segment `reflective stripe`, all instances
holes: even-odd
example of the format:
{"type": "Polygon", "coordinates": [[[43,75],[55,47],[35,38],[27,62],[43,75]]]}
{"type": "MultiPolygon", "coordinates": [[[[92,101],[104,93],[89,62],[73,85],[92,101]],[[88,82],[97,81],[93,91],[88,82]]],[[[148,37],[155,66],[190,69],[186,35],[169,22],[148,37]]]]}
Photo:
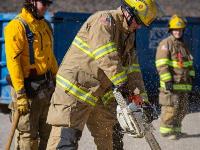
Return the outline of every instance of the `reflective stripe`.
{"type": "Polygon", "coordinates": [[[174,132],[174,129],[173,128],[161,127],[160,128],[160,133],[169,133],[174,132]]]}
{"type": "Polygon", "coordinates": [[[134,72],[141,72],[139,64],[132,64],[128,69],[128,74],[134,72]]]}
{"type": "Polygon", "coordinates": [[[156,67],[159,67],[163,65],[168,65],[175,68],[180,68],[185,67],[185,68],[190,67],[194,64],[193,63],[192,61],[187,61],[183,62],[182,66],[180,66],[180,62],[176,61],[176,60],[162,59],[158,59],[156,62],[156,67]]]}
{"type": "Polygon", "coordinates": [[[146,92],[141,93],[140,95],[142,98],[144,102],[149,103],[148,96],[146,92]]]}
{"type": "Polygon", "coordinates": [[[114,85],[118,85],[122,83],[125,83],[127,80],[127,75],[124,70],[123,72],[119,73],[112,77],[111,77],[110,81],[111,80],[114,85]]]}
{"type": "Polygon", "coordinates": [[[173,89],[175,90],[186,91],[184,90],[188,91],[191,91],[192,89],[192,85],[188,84],[175,84],[174,86],[173,84],[173,89]]]}
{"type": "Polygon", "coordinates": [[[172,128],[166,127],[160,127],[160,133],[165,133],[163,134],[176,132],[181,132],[181,128],[179,127],[172,128]]]}
{"type": "Polygon", "coordinates": [[[79,88],[74,84],[72,84],[69,80],[65,79],[61,76],[57,74],[56,79],[56,83],[61,86],[64,90],[68,90],[67,91],[81,100],[88,103],[89,104],[93,106],[95,106],[98,99],[97,98],[93,96],[89,93],[79,88]]]}
{"type": "MultiPolygon", "coordinates": [[[[191,91],[192,89],[192,85],[190,84],[173,84],[173,89],[179,91],[191,91]]],[[[165,84],[164,82],[160,81],[160,85],[161,87],[166,89],[165,84]]]]}
{"type": "Polygon", "coordinates": [[[189,75],[194,77],[195,76],[195,72],[196,71],[192,70],[190,72],[189,70],[189,75]]]}
{"type": "Polygon", "coordinates": [[[71,43],[75,46],[81,50],[85,53],[90,57],[94,59],[98,59],[104,56],[109,53],[114,52],[112,51],[117,51],[116,44],[114,42],[110,42],[105,45],[102,46],[95,50],[93,51],[95,52],[90,52],[90,46],[80,38],[76,36],[73,42],[71,43]]]}
{"type": "Polygon", "coordinates": [[[102,100],[105,106],[106,105],[111,101],[109,100],[112,100],[114,98],[113,91],[111,90],[107,92],[106,92],[101,99],[102,99],[102,100]]]}
{"type": "Polygon", "coordinates": [[[76,36],[73,42],[71,43],[74,45],[85,53],[90,57],[94,59],[94,57],[90,51],[89,50],[89,45],[81,39],[80,38],[76,36]]]}
{"type": "Polygon", "coordinates": [[[100,47],[92,52],[92,55],[96,58],[94,59],[99,59],[101,57],[105,56],[105,55],[114,51],[117,51],[116,44],[114,42],[111,42],[107,43],[107,44],[100,47]]]}
{"type": "Polygon", "coordinates": [[[160,75],[160,80],[164,81],[168,81],[172,79],[172,77],[170,73],[165,73],[160,75]]]}
{"type": "Polygon", "coordinates": [[[164,65],[168,65],[168,62],[171,60],[167,59],[159,59],[157,60],[156,61],[156,67],[158,67],[164,65]]]}
{"type": "Polygon", "coordinates": [[[181,132],[181,128],[179,127],[172,128],[164,127],[160,127],[160,133],[168,133],[177,132],[181,132]]]}

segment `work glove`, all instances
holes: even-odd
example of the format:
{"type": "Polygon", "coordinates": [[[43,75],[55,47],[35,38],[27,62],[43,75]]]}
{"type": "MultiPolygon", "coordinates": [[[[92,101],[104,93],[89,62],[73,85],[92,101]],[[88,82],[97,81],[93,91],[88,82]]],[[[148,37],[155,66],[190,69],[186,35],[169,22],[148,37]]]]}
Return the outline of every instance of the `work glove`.
{"type": "Polygon", "coordinates": [[[150,104],[150,103],[145,101],[142,106],[143,108],[144,120],[146,123],[150,123],[154,120],[158,119],[158,114],[155,107],[150,104]]]}
{"type": "Polygon", "coordinates": [[[171,81],[167,81],[169,82],[165,82],[165,86],[166,90],[171,91],[173,91],[173,82],[171,81]]]}
{"type": "Polygon", "coordinates": [[[121,84],[115,87],[116,88],[118,89],[123,96],[124,97],[125,97],[129,96],[129,92],[128,88],[127,83],[122,83],[124,84],[121,84]]]}
{"type": "Polygon", "coordinates": [[[30,111],[29,103],[29,99],[25,96],[19,96],[21,97],[17,98],[16,104],[17,102],[17,109],[20,115],[24,115],[30,111]]]}

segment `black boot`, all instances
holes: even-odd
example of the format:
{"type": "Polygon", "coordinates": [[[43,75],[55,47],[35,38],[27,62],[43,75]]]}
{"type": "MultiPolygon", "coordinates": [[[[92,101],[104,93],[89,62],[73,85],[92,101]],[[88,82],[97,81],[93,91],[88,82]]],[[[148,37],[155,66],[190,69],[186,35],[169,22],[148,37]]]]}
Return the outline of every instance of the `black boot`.
{"type": "Polygon", "coordinates": [[[82,131],[76,129],[68,128],[62,128],[61,135],[61,139],[56,149],[59,150],[77,150],[78,148],[78,141],[80,140],[82,133],[82,131]]]}

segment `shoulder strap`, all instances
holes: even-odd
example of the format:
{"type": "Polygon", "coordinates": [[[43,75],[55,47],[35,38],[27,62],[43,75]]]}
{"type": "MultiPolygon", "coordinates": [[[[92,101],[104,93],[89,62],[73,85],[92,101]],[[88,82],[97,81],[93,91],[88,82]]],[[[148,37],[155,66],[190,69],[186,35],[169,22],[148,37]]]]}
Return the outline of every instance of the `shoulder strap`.
{"type": "Polygon", "coordinates": [[[47,24],[53,35],[53,29],[51,23],[46,19],[43,20],[47,23],[47,24]]]}
{"type": "Polygon", "coordinates": [[[33,46],[34,36],[33,32],[31,31],[28,25],[25,20],[18,16],[19,17],[14,18],[20,21],[23,25],[25,29],[26,33],[26,36],[28,40],[29,50],[30,59],[30,63],[31,65],[35,63],[34,58],[34,50],[33,46]]]}

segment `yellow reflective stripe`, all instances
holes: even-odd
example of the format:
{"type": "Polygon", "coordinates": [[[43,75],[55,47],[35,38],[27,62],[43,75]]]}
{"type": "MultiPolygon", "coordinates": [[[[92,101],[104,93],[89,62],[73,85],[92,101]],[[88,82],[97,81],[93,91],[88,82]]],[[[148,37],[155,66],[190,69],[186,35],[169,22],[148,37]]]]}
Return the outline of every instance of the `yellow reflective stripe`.
{"type": "Polygon", "coordinates": [[[165,81],[170,81],[168,80],[172,79],[172,77],[170,73],[165,73],[160,75],[160,80],[165,81]]]}
{"type": "MultiPolygon", "coordinates": [[[[181,68],[181,66],[180,66],[178,61],[174,60],[164,59],[160,59],[156,61],[156,67],[159,67],[163,65],[168,65],[175,68],[181,68]]],[[[183,63],[183,67],[185,67],[185,68],[189,67],[193,65],[193,62],[191,61],[186,61],[184,62],[183,63]]]]}
{"type": "Polygon", "coordinates": [[[104,104],[105,105],[109,103],[111,99],[112,100],[114,97],[112,89],[111,91],[106,92],[101,99],[102,99],[102,100],[104,104]]]}
{"type": "Polygon", "coordinates": [[[188,84],[174,84],[173,87],[174,90],[186,91],[184,90],[188,91],[191,91],[192,89],[192,85],[188,84]]]}
{"type": "MultiPolygon", "coordinates": [[[[174,90],[183,91],[191,91],[192,89],[192,85],[190,84],[173,84],[173,88],[174,90]]],[[[160,81],[160,85],[161,87],[166,89],[165,84],[163,81],[160,81]]]]}
{"type": "Polygon", "coordinates": [[[168,65],[168,62],[171,60],[167,59],[159,59],[157,60],[156,61],[156,67],[158,67],[164,65],[168,65]]]}
{"type": "Polygon", "coordinates": [[[175,129],[174,128],[160,127],[160,133],[170,133],[175,131],[175,129]]]}
{"type": "Polygon", "coordinates": [[[99,59],[101,57],[105,56],[107,54],[117,50],[116,45],[114,42],[111,42],[107,43],[107,44],[100,47],[92,52],[92,55],[96,58],[94,59],[99,59]]]}
{"type": "Polygon", "coordinates": [[[94,57],[90,51],[89,49],[89,45],[81,39],[79,37],[75,37],[74,41],[71,43],[74,45],[85,53],[92,58],[94,58],[94,57]]]}
{"type": "Polygon", "coordinates": [[[183,63],[184,67],[189,67],[193,65],[193,61],[188,61],[183,63]]]}
{"type": "Polygon", "coordinates": [[[69,80],[65,79],[61,76],[57,74],[56,79],[56,83],[61,86],[64,90],[68,90],[67,91],[81,100],[90,104],[93,106],[97,105],[96,104],[97,99],[98,100],[97,98],[93,96],[89,93],[79,88],[75,85],[70,82],[69,80]]]}
{"type": "Polygon", "coordinates": [[[112,79],[110,79],[114,85],[118,85],[122,83],[125,83],[127,80],[127,75],[125,71],[122,72],[117,74],[110,78],[112,79]]]}
{"type": "Polygon", "coordinates": [[[128,69],[128,74],[134,72],[141,72],[139,64],[132,64],[128,69]]]}
{"type": "Polygon", "coordinates": [[[172,128],[166,127],[160,127],[160,133],[168,133],[177,132],[181,132],[181,128],[179,127],[172,128]]]}
{"type": "Polygon", "coordinates": [[[190,77],[191,76],[195,76],[195,72],[196,71],[192,70],[190,71],[189,72],[190,77]]]}
{"type": "Polygon", "coordinates": [[[144,92],[140,94],[144,102],[149,103],[148,96],[146,92],[144,92]]]}
{"type": "Polygon", "coordinates": [[[168,65],[175,68],[180,68],[180,67],[177,61],[170,61],[169,60],[168,65]]]}

